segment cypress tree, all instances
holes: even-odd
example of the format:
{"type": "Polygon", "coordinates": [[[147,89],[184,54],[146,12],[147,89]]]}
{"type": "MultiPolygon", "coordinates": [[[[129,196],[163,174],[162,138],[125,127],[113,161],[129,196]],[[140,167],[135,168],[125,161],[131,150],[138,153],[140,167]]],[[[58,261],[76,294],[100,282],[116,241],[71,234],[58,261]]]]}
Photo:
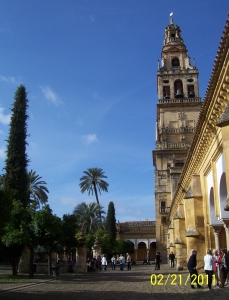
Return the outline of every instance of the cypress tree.
{"type": "Polygon", "coordinates": [[[116,237],[116,223],[115,212],[114,203],[111,201],[108,206],[108,209],[106,223],[106,227],[109,232],[111,236],[115,241],[116,237]]]}
{"type": "Polygon", "coordinates": [[[4,183],[7,190],[14,190],[14,199],[21,202],[25,208],[29,202],[28,185],[28,181],[27,170],[28,160],[26,152],[26,148],[27,126],[27,122],[28,116],[26,112],[27,111],[28,103],[26,90],[24,86],[20,85],[15,93],[14,102],[11,110],[12,114],[10,124],[10,129],[9,136],[7,140],[7,157],[6,159],[4,183]]]}
{"type": "Polygon", "coordinates": [[[8,248],[8,252],[12,258],[13,275],[17,275],[17,266],[24,247],[24,236],[21,231],[22,225],[25,220],[26,206],[27,208],[29,203],[28,180],[27,170],[28,160],[26,152],[27,122],[28,116],[26,112],[28,105],[27,94],[24,86],[20,85],[15,93],[14,102],[11,110],[12,112],[10,126],[9,136],[7,140],[7,155],[6,160],[4,181],[3,185],[6,190],[11,192],[12,194],[13,205],[10,218],[6,225],[5,233],[2,239],[4,243],[8,248]]]}

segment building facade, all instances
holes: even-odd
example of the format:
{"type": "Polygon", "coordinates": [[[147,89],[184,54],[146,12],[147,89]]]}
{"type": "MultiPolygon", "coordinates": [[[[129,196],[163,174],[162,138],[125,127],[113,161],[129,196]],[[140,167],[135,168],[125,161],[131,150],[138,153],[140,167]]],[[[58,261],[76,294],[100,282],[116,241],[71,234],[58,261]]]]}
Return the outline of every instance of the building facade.
{"type": "Polygon", "coordinates": [[[199,114],[202,104],[199,94],[198,74],[198,70],[195,63],[191,64],[187,49],[181,36],[181,30],[179,26],[174,24],[172,16],[171,16],[169,25],[165,28],[164,35],[164,39],[161,56],[161,62],[158,60],[157,81],[157,91],[158,95],[156,129],[156,148],[153,152],[153,164],[155,168],[154,176],[155,180],[155,199],[156,221],[156,232],[157,250],[160,251],[163,262],[167,261],[167,236],[169,224],[168,217],[174,193],[175,193],[186,158],[191,145],[199,114]]]}
{"type": "Polygon", "coordinates": [[[186,161],[170,206],[168,217],[169,221],[169,225],[167,246],[168,252],[173,250],[176,254],[178,267],[182,268],[186,266],[187,260],[191,253],[191,249],[197,249],[198,253],[197,257],[198,261],[199,267],[203,267],[203,258],[206,253],[207,249],[215,249],[226,248],[229,250],[229,144],[229,18],[226,23],[214,63],[213,69],[193,139],[186,161]]]}
{"type": "Polygon", "coordinates": [[[130,240],[134,246],[134,253],[130,254],[132,260],[137,261],[143,261],[146,257],[148,251],[151,256],[151,260],[155,260],[156,252],[156,222],[152,221],[144,220],[146,221],[124,222],[122,223],[118,222],[116,226],[117,226],[117,239],[125,240],[126,239],[130,240]]]}

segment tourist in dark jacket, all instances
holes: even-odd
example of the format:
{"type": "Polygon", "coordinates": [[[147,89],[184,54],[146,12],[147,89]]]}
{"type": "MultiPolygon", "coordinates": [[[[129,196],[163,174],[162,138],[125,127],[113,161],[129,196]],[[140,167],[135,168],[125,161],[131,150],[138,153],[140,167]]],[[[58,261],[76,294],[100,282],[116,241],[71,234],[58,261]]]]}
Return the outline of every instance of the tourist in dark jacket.
{"type": "Polygon", "coordinates": [[[160,270],[160,252],[156,252],[155,263],[155,270],[160,270]]]}
{"type": "Polygon", "coordinates": [[[201,288],[201,285],[198,284],[198,273],[196,267],[197,266],[197,262],[196,258],[197,252],[196,250],[192,250],[192,254],[189,259],[188,261],[188,265],[187,265],[190,275],[191,288],[195,288],[194,283],[197,283],[197,287],[200,288],[201,288]]]}
{"type": "Polygon", "coordinates": [[[173,252],[171,252],[169,256],[170,264],[171,267],[174,267],[174,264],[175,256],[173,252]]]}

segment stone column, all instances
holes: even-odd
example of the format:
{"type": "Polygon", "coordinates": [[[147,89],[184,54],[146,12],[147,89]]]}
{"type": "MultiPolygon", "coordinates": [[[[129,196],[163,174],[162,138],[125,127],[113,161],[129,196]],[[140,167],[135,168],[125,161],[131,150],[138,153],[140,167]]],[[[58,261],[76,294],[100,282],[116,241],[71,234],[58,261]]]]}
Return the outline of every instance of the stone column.
{"type": "MultiPolygon", "coordinates": [[[[167,251],[167,253],[170,252],[168,253],[173,252],[173,254],[175,250],[174,239],[174,230],[173,219],[169,227],[169,247],[168,245],[169,251],[167,251]]],[[[169,262],[168,257],[167,255],[167,263],[169,262]]]]}
{"type": "Polygon", "coordinates": [[[80,273],[86,273],[87,271],[87,261],[86,263],[87,258],[87,254],[86,241],[84,236],[83,235],[78,239],[79,243],[78,248],[77,246],[76,261],[75,272],[80,273]]]}
{"type": "Polygon", "coordinates": [[[176,269],[179,271],[183,270],[185,266],[184,266],[186,262],[184,256],[183,258],[182,243],[176,242],[175,241],[176,251],[176,257],[175,255],[176,261],[176,269]]]}
{"type": "Polygon", "coordinates": [[[224,226],[226,234],[226,239],[227,249],[229,249],[229,223],[226,223],[224,226]]]}
{"type": "Polygon", "coordinates": [[[185,240],[186,242],[185,222],[185,220],[182,216],[181,212],[177,211],[177,212],[174,218],[174,224],[175,238],[174,242],[175,246],[175,250],[176,262],[177,262],[176,266],[178,270],[183,270],[187,265],[187,258],[186,260],[187,255],[186,250],[186,246],[184,243],[185,240]]]}
{"type": "Polygon", "coordinates": [[[23,250],[22,255],[20,258],[20,263],[19,261],[18,269],[19,273],[29,273],[29,268],[30,260],[29,262],[30,256],[30,252],[29,248],[25,246],[23,250]]]}
{"type": "Polygon", "coordinates": [[[98,242],[97,237],[92,248],[93,252],[93,258],[99,256],[97,255],[101,255],[101,248],[98,242]]]}
{"type": "Polygon", "coordinates": [[[215,242],[215,249],[219,251],[220,250],[219,235],[220,231],[222,226],[218,227],[220,226],[212,226],[213,230],[214,230],[215,242]]]}
{"type": "Polygon", "coordinates": [[[192,250],[195,249],[198,251],[197,258],[197,262],[199,267],[203,267],[203,258],[206,254],[206,248],[205,239],[206,241],[205,232],[204,217],[202,195],[200,178],[199,174],[192,174],[191,182],[188,190],[185,195],[184,200],[184,206],[186,235],[187,253],[187,259],[191,254],[192,250]]]}

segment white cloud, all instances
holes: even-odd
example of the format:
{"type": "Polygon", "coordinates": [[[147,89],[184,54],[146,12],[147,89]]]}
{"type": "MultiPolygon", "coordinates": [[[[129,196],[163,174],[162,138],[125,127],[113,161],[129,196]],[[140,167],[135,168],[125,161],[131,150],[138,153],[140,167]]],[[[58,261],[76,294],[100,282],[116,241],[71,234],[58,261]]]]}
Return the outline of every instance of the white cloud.
{"type": "Polygon", "coordinates": [[[70,207],[75,207],[77,202],[77,200],[73,198],[69,197],[63,197],[61,198],[60,199],[60,200],[63,205],[72,206],[70,207]]]}
{"type": "Polygon", "coordinates": [[[96,134],[89,134],[87,135],[83,135],[82,138],[85,144],[88,145],[92,143],[93,142],[94,142],[98,141],[97,136],[96,134]]]}
{"type": "Polygon", "coordinates": [[[21,82],[20,77],[19,79],[15,79],[15,77],[11,76],[8,77],[0,75],[0,81],[6,82],[7,83],[11,83],[17,85],[19,85],[21,82]]]}
{"type": "Polygon", "coordinates": [[[0,107],[0,122],[4,124],[4,125],[8,125],[10,122],[11,115],[10,114],[6,115],[3,114],[4,110],[4,108],[2,107],[0,107]]]}
{"type": "Polygon", "coordinates": [[[40,87],[42,91],[42,92],[47,100],[51,102],[55,105],[57,106],[61,104],[63,104],[63,102],[57,94],[48,86],[40,86],[40,87]]]}

